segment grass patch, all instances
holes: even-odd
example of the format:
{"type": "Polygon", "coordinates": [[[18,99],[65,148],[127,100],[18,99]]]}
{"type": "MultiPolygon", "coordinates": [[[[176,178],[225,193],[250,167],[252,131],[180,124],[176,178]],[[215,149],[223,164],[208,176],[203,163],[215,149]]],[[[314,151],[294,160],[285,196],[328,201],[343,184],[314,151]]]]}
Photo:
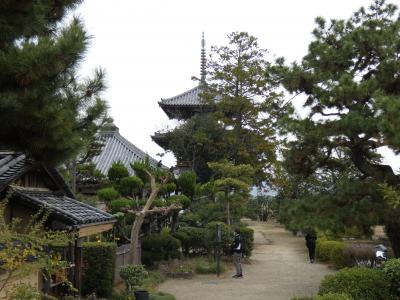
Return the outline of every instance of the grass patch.
{"type": "Polygon", "coordinates": [[[148,271],[149,274],[147,278],[145,278],[143,285],[142,284],[141,289],[147,290],[151,292],[155,290],[157,286],[166,280],[166,278],[161,272],[157,271],[148,271]]]}
{"type": "Polygon", "coordinates": [[[158,292],[150,295],[150,300],[176,300],[176,299],[173,295],[166,293],[162,292],[158,292]]]}
{"type": "MultiPolygon", "coordinates": [[[[197,274],[216,274],[217,272],[217,266],[216,262],[203,259],[200,259],[196,261],[196,263],[195,270],[197,274]]],[[[226,265],[221,260],[220,265],[220,273],[222,273],[226,271],[226,265]]]]}

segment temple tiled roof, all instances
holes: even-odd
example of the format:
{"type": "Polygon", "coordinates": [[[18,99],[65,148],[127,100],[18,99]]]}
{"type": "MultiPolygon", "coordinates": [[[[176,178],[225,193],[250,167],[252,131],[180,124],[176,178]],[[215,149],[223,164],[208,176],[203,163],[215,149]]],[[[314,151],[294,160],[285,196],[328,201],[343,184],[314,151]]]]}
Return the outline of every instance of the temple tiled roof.
{"type": "Polygon", "coordinates": [[[199,87],[195,87],[195,88],[173,97],[163,99],[159,102],[160,106],[195,106],[204,105],[201,101],[199,95],[200,91],[199,87]]]}
{"type": "MultiPolygon", "coordinates": [[[[119,131],[117,127],[113,127],[111,130],[102,132],[102,136],[104,139],[104,145],[102,151],[100,155],[93,158],[93,161],[96,165],[96,167],[102,174],[107,175],[108,171],[114,162],[121,161],[128,170],[131,175],[135,174],[130,165],[132,163],[136,161],[144,161],[147,154],[131,143],[129,141],[119,134],[119,131]]],[[[149,156],[150,164],[154,167],[158,166],[158,161],[150,157],[149,156]]]]}
{"type": "Polygon", "coordinates": [[[14,195],[23,201],[26,201],[36,206],[42,207],[51,210],[51,215],[55,215],[58,218],[63,219],[75,226],[92,223],[109,223],[114,222],[113,216],[108,213],[89,205],[68,197],[61,193],[52,191],[29,189],[17,187],[13,187],[14,195]]]}
{"type": "Polygon", "coordinates": [[[2,191],[8,184],[16,179],[24,173],[29,169],[28,162],[25,154],[11,151],[0,151],[0,191],[2,191]]]}
{"type": "Polygon", "coordinates": [[[201,91],[200,85],[174,97],[169,98],[165,98],[158,102],[160,106],[168,116],[169,118],[174,119],[187,119],[198,113],[207,112],[213,110],[213,106],[209,104],[203,102],[200,95],[201,91]]]}

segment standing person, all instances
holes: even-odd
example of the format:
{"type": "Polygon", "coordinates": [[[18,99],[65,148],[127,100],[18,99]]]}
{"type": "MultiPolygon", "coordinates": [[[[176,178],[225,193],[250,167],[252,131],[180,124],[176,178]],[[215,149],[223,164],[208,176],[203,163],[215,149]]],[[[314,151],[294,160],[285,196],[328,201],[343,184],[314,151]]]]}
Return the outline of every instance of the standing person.
{"type": "Polygon", "coordinates": [[[305,237],[306,243],[306,245],[308,249],[310,261],[312,263],[314,263],[315,259],[315,253],[317,236],[315,231],[312,229],[313,230],[308,230],[308,231],[305,237]]]}
{"type": "Polygon", "coordinates": [[[234,240],[231,246],[232,251],[233,255],[233,259],[236,270],[236,274],[231,277],[236,278],[242,278],[243,276],[241,262],[243,250],[243,242],[240,233],[240,231],[237,227],[234,231],[234,240]]]}

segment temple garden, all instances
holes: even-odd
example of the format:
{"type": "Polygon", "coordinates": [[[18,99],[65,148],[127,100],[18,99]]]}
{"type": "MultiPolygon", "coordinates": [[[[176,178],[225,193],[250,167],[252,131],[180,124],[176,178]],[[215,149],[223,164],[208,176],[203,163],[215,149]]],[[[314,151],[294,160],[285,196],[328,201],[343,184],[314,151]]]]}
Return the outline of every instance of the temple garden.
{"type": "MultiPolygon", "coordinates": [[[[81,0],[61,1],[6,1],[0,9],[0,299],[18,300],[63,299],[167,300],[206,299],[377,300],[400,299],[400,175],[394,166],[400,149],[400,16],[398,7],[384,0],[373,0],[344,20],[327,20],[317,16],[308,49],[302,59],[291,63],[261,47],[259,39],[246,32],[231,32],[223,45],[211,47],[207,55],[204,33],[201,40],[200,69],[193,88],[160,100],[157,107],[173,125],[150,135],[160,152],[155,159],[123,137],[109,113],[109,105],[103,98],[106,87],[104,70],[96,69],[91,77],[83,78],[78,70],[91,40],[80,18],[70,14],[81,0]],[[316,237],[316,259],[307,257],[305,239],[310,232],[316,237]],[[232,251],[238,264],[242,250],[244,274],[233,277],[232,251]],[[167,167],[162,158],[172,153],[177,163],[167,167]],[[232,246],[234,235],[239,246],[232,246]]],[[[153,111],[141,126],[152,128],[153,111]]],[[[142,128],[130,128],[136,134],[142,128]]]]}

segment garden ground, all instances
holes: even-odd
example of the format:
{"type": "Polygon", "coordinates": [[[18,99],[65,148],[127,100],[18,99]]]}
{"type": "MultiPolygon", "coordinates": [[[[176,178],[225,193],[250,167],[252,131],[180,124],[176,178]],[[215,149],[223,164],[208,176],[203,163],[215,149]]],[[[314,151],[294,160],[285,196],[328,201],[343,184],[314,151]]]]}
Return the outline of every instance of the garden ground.
{"type": "Polygon", "coordinates": [[[326,265],[309,263],[303,238],[295,237],[278,224],[270,223],[266,224],[252,222],[251,226],[255,231],[255,240],[253,254],[249,264],[244,264],[244,279],[232,279],[233,267],[218,278],[214,275],[198,275],[190,280],[180,279],[168,280],[159,286],[159,290],[175,295],[177,300],[202,300],[206,299],[227,300],[241,300],[245,299],[254,300],[287,300],[294,296],[309,296],[317,293],[320,282],[324,276],[332,272],[326,265]]]}

